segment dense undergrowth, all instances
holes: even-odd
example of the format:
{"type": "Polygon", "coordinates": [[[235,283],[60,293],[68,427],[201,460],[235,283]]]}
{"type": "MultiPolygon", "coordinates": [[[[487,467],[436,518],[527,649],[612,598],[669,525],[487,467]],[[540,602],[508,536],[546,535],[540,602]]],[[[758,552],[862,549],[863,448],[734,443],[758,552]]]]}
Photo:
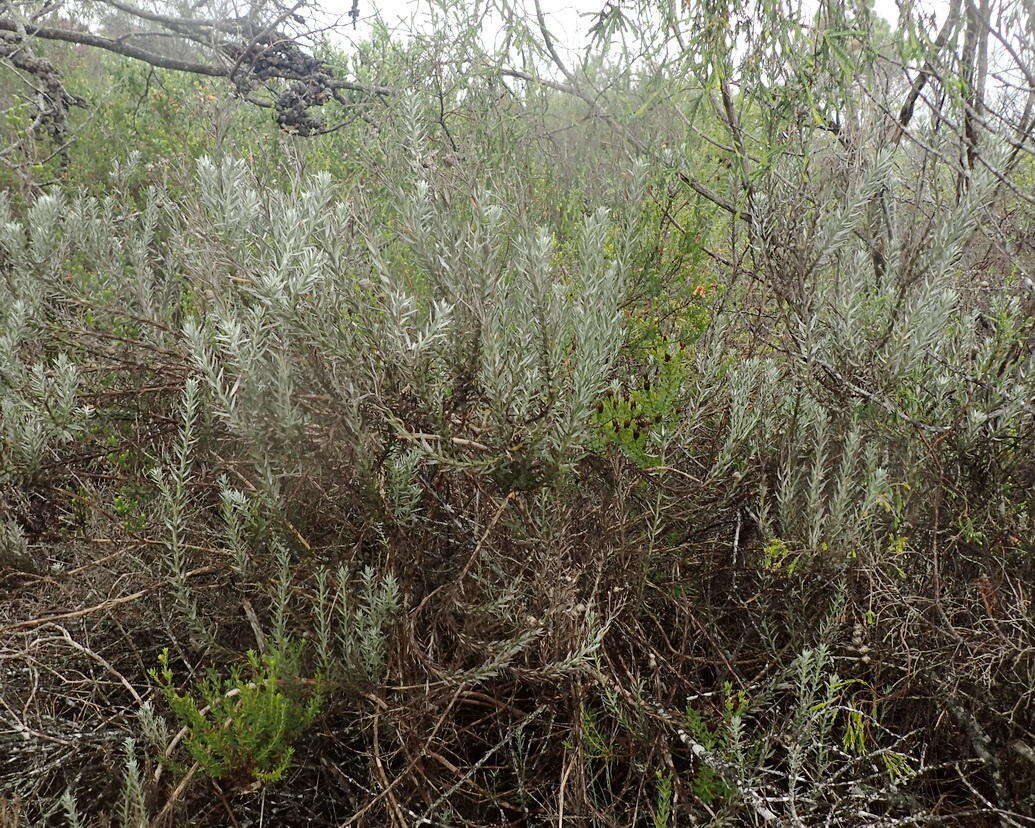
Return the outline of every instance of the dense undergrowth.
{"type": "MultiPolygon", "coordinates": [[[[230,134],[195,125],[191,140],[148,144],[82,187],[84,155],[64,172],[69,182],[8,194],[0,218],[0,526],[2,589],[0,821],[13,824],[519,825],[1022,824],[1035,805],[1035,623],[1032,616],[1034,459],[1031,157],[989,131],[984,165],[958,172],[954,134],[935,120],[912,125],[916,141],[893,140],[876,103],[837,134],[747,92],[723,108],[724,70],[717,61],[657,104],[658,77],[611,90],[608,112],[576,121],[580,99],[551,88],[507,95],[490,71],[431,78],[325,139],[277,138],[244,113],[230,134]],[[732,211],[687,185],[692,180],[731,195],[732,211]]],[[[439,40],[409,49],[409,73],[451,47],[439,40]]],[[[156,91],[198,106],[194,89],[156,91]]],[[[866,108],[862,94],[836,106],[866,108]]]]}

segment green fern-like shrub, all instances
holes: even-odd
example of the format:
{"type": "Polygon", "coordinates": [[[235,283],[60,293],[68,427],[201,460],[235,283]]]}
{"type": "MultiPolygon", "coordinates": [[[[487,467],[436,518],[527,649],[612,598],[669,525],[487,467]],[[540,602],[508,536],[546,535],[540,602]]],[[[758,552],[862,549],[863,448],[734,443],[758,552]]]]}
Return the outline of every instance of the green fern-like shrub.
{"type": "Polygon", "coordinates": [[[295,743],[315,718],[321,707],[321,695],[317,692],[306,693],[290,668],[298,662],[296,650],[260,656],[253,651],[247,653],[247,670],[234,666],[226,678],[211,670],[200,683],[196,694],[178,692],[176,688],[167,649],[159,656],[159,668],[151,673],[169,706],[186,729],[185,748],[201,771],[212,778],[228,781],[270,783],[280,780],[291,763],[295,743]]]}

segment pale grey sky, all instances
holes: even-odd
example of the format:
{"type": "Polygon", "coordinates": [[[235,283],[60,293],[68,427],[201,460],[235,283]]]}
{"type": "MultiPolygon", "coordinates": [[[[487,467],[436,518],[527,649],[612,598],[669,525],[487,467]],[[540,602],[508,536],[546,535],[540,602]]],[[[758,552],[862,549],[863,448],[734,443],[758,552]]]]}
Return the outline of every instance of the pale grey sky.
{"type": "MultiPolygon", "coordinates": [[[[588,16],[600,11],[606,4],[606,0],[540,0],[552,34],[569,48],[577,49],[584,44],[584,39],[592,21],[588,16]]],[[[363,22],[376,10],[390,26],[404,20],[402,28],[419,28],[424,17],[422,10],[428,6],[419,0],[359,0],[361,16],[360,22],[355,31],[357,36],[363,37],[370,27],[363,22]]],[[[874,0],[875,11],[893,24],[897,20],[898,10],[895,0],[874,0]]],[[[346,14],[351,7],[353,0],[327,0],[326,8],[332,12],[346,14]]],[[[946,0],[922,0],[917,5],[925,9],[940,12],[947,7],[946,0]]]]}

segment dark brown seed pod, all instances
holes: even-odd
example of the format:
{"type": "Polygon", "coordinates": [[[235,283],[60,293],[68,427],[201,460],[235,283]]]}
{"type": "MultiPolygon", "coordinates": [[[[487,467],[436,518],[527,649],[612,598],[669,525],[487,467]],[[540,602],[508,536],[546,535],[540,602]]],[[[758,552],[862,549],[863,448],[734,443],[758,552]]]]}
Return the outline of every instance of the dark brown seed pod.
{"type": "Polygon", "coordinates": [[[670,353],[666,351],[664,358],[664,362],[667,363],[671,361],[672,357],[670,353]]]}
{"type": "Polygon", "coordinates": [[[656,413],[653,419],[653,421],[656,425],[662,421],[662,415],[660,412],[656,413]]]}
{"type": "Polygon", "coordinates": [[[634,428],[631,434],[633,440],[638,440],[640,436],[640,434],[639,430],[634,428]]]}

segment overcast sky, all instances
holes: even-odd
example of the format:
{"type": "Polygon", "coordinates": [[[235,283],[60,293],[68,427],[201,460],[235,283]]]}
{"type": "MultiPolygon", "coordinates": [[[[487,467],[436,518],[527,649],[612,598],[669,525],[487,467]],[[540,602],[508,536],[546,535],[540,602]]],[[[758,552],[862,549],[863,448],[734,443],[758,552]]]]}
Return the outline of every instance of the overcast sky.
{"type": "MultiPolygon", "coordinates": [[[[540,0],[551,32],[570,49],[577,49],[584,44],[586,33],[592,23],[589,16],[600,11],[606,4],[607,0],[540,0]]],[[[376,10],[390,26],[403,21],[402,28],[411,30],[421,25],[421,9],[427,6],[417,0],[359,0],[361,18],[354,35],[362,38],[370,28],[365,22],[376,10]]],[[[874,0],[875,11],[894,25],[898,16],[898,10],[895,0],[874,0]]],[[[325,0],[327,10],[345,15],[352,6],[352,0],[325,0]]],[[[918,5],[926,9],[937,9],[946,7],[946,0],[922,0],[918,5]]]]}

